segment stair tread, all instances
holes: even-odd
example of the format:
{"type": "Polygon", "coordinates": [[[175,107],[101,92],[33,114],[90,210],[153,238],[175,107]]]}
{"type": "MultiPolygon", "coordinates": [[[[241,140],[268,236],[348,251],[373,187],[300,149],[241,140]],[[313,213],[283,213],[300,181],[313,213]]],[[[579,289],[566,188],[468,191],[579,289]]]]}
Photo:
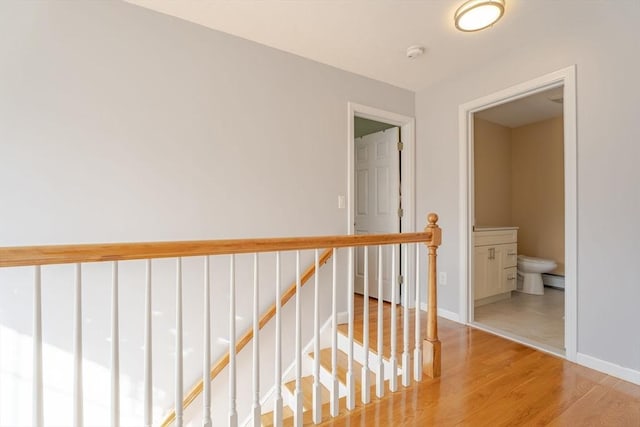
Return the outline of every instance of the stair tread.
{"type": "MultiPolygon", "coordinates": [[[[329,402],[322,404],[322,415],[321,422],[326,422],[331,420],[332,418],[330,414],[330,403],[329,402]]],[[[346,415],[348,412],[346,405],[346,397],[341,397],[338,402],[339,411],[338,416],[346,415]]],[[[306,411],[303,415],[303,424],[308,425],[313,423],[312,416],[312,411],[306,411]]],[[[361,396],[360,392],[356,392],[355,406],[356,410],[364,405],[361,400],[361,396]]],[[[371,403],[380,400],[375,393],[375,386],[372,386],[370,391],[371,403]]],[[[385,381],[385,395],[389,392],[388,385],[388,381],[385,381]]],[[[293,422],[293,418],[291,418],[291,422],[293,422]]],[[[286,425],[283,421],[283,425],[286,425]]]]}
{"type": "MultiPolygon", "coordinates": [[[[369,325],[369,333],[370,355],[377,355],[377,327],[378,321],[377,312],[378,302],[372,301],[369,307],[370,318],[369,325]]],[[[383,357],[386,363],[390,361],[391,338],[390,321],[390,304],[385,302],[383,320],[384,324],[383,347],[383,357]]],[[[404,342],[402,332],[404,311],[401,306],[397,306],[397,328],[396,343],[398,368],[401,368],[404,342]]],[[[310,397],[312,388],[307,385],[314,383],[312,376],[302,379],[304,413],[303,417],[304,425],[312,423],[312,411],[305,408],[311,405],[304,402],[306,399],[309,403],[312,397],[304,398],[307,393],[310,397]]],[[[346,386],[348,363],[348,356],[345,352],[338,350],[337,355],[337,367],[336,372],[339,383],[346,386]]],[[[355,388],[355,404],[356,408],[362,407],[361,397],[362,393],[361,386],[362,364],[354,360],[353,364],[355,388]]],[[[413,362],[415,339],[415,320],[416,310],[411,309],[409,313],[409,348],[410,366],[413,366],[413,362]]],[[[326,348],[321,350],[319,355],[321,367],[327,372],[332,373],[331,348],[326,348]]],[[[322,423],[330,421],[330,392],[323,387],[322,423]]],[[[363,346],[363,328],[362,321],[355,321],[354,326],[354,342],[363,346]]],[[[283,412],[283,425],[288,426],[293,425],[293,412],[287,407],[283,412]]],[[[371,374],[370,383],[370,391],[371,403],[379,400],[376,396],[376,389],[375,375],[371,374]]],[[[417,311],[421,316],[421,340],[426,337],[426,318],[421,311],[417,311]]],[[[339,401],[339,416],[346,414],[346,397],[341,397],[339,401]]],[[[340,324],[337,331],[344,337],[348,337],[348,324],[340,324]]],[[[390,393],[388,379],[384,383],[385,397],[390,393]]],[[[295,392],[295,381],[290,381],[287,387],[291,392],[295,392]]],[[[354,307],[357,316],[361,309],[361,303],[356,303],[354,307]]],[[[398,391],[403,390],[400,377],[398,379],[398,391]]],[[[412,385],[415,380],[411,379],[412,385]]]]}
{"type": "MultiPolygon", "coordinates": [[[[402,330],[403,322],[403,311],[401,306],[398,306],[398,319],[397,317],[398,332],[396,336],[396,357],[399,369],[402,365],[402,356],[404,348],[404,338],[402,330]]],[[[369,323],[369,346],[371,354],[377,356],[377,314],[372,313],[372,317],[369,323]]],[[[383,337],[383,359],[387,361],[391,360],[391,332],[385,327],[383,337]]],[[[409,319],[409,354],[412,358],[415,344],[415,314],[411,313],[409,319]]],[[[354,342],[363,347],[363,330],[361,324],[356,324],[354,330],[354,342]]],[[[348,337],[348,323],[338,324],[337,332],[344,337],[348,337]]],[[[426,338],[426,321],[421,321],[421,331],[422,339],[426,338]]],[[[390,323],[389,314],[385,312],[384,323],[390,323]]]]}
{"type": "MultiPolygon", "coordinates": [[[[337,354],[337,379],[342,385],[346,386],[346,381],[348,369],[348,355],[338,349],[337,354]]],[[[355,385],[355,391],[358,398],[361,394],[362,374],[363,365],[354,360],[353,365],[355,385]]],[[[332,372],[332,355],[331,348],[327,348],[320,351],[320,365],[329,372],[332,372]]],[[[374,372],[370,370],[369,383],[375,385],[376,377],[374,372]]],[[[309,355],[313,358],[313,352],[309,355]]]]}
{"type": "MultiPolygon", "coordinates": [[[[345,386],[348,370],[348,355],[340,350],[337,350],[337,367],[336,372],[338,381],[345,386]]],[[[320,351],[320,365],[331,374],[332,371],[332,348],[327,348],[320,351]]],[[[353,362],[354,376],[358,384],[361,379],[362,365],[355,360],[353,362]]],[[[314,358],[314,354],[312,352],[309,357],[314,358]]]]}
{"type": "MultiPolygon", "coordinates": [[[[301,387],[303,403],[303,411],[311,410],[313,405],[313,390],[314,378],[311,374],[310,376],[301,377],[301,387]]],[[[321,397],[321,403],[329,402],[330,397],[330,393],[328,389],[321,384],[320,383],[321,397]]],[[[285,386],[292,394],[295,394],[295,379],[286,383],[285,386]]]]}
{"type": "MultiPolygon", "coordinates": [[[[289,407],[285,406],[283,410],[283,426],[288,427],[293,426],[294,417],[294,413],[289,407]]],[[[322,405],[322,422],[327,422],[332,418],[330,414],[330,403],[325,401],[322,405]]],[[[262,425],[265,427],[269,427],[273,426],[273,412],[270,412],[262,416],[262,425]]],[[[339,410],[338,416],[341,416],[349,412],[346,406],[346,397],[341,397],[338,402],[339,410]]],[[[308,425],[313,423],[312,414],[312,410],[305,410],[303,413],[303,424],[308,425]]],[[[380,400],[375,393],[375,385],[370,387],[371,403],[380,400]]],[[[355,407],[356,408],[363,406],[360,396],[361,396],[360,392],[356,392],[355,407]]],[[[389,381],[385,381],[385,394],[390,393],[388,385],[389,381]]]]}
{"type": "MultiPolygon", "coordinates": [[[[284,405],[283,408],[283,426],[293,426],[293,411],[288,406],[284,405]]],[[[266,413],[261,415],[261,425],[264,427],[270,427],[274,425],[274,413],[273,411],[266,413]]]]}

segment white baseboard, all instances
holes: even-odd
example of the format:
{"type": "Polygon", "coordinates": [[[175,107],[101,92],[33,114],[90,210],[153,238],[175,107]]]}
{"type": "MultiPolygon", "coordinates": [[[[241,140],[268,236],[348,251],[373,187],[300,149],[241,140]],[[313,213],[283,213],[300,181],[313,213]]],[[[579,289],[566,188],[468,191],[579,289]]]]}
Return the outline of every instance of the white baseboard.
{"type": "MultiPolygon", "coordinates": [[[[460,319],[459,314],[442,308],[438,308],[437,311],[438,316],[442,317],[449,320],[459,323],[460,323],[460,319]]],[[[420,303],[421,309],[423,311],[428,311],[427,309],[427,305],[424,303],[420,303]]]]}
{"type": "MultiPolygon", "coordinates": [[[[576,362],[581,365],[604,373],[638,385],[640,385],[640,371],[625,367],[606,361],[581,353],[577,353],[576,362]]],[[[438,316],[442,317],[449,320],[460,323],[460,318],[459,314],[451,311],[440,308],[438,308],[438,316]]],[[[427,305],[424,303],[420,303],[421,310],[427,311],[427,305]]],[[[555,354],[555,353],[536,346],[539,350],[555,354]]],[[[513,340],[515,339],[512,337],[500,335],[508,339],[513,340]]],[[[532,344],[515,340],[526,345],[530,345],[532,344]]]]}
{"type": "Polygon", "coordinates": [[[577,353],[577,357],[576,360],[578,364],[588,367],[635,384],[640,385],[640,371],[627,368],[581,353],[577,353]]]}

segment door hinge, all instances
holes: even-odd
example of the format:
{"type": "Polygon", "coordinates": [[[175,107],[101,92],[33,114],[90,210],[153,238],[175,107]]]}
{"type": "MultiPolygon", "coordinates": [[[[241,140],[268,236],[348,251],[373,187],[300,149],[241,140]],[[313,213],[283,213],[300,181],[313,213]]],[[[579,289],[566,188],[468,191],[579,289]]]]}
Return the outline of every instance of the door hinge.
{"type": "Polygon", "coordinates": [[[403,283],[403,279],[404,279],[402,275],[399,275],[398,278],[398,282],[401,286],[403,283]]]}
{"type": "Polygon", "coordinates": [[[399,208],[398,211],[398,215],[401,219],[403,216],[404,212],[402,208],[399,208]]]}
{"type": "Polygon", "coordinates": [[[404,145],[402,141],[398,141],[397,146],[398,151],[402,151],[404,145]]]}

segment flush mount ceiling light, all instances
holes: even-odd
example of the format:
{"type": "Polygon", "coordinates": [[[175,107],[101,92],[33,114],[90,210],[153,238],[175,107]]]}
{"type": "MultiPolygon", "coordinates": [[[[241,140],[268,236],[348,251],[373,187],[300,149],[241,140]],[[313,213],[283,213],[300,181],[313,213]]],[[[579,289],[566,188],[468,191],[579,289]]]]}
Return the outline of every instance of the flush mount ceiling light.
{"type": "Polygon", "coordinates": [[[502,17],[504,10],[505,0],[469,0],[457,9],[454,16],[456,29],[466,32],[471,32],[481,30],[492,25],[502,17]]]}

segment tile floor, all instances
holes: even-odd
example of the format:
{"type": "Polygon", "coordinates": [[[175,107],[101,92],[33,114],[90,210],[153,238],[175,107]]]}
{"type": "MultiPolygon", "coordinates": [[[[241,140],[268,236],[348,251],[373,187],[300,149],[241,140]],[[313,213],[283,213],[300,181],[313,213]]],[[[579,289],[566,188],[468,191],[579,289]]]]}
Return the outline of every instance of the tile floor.
{"type": "Polygon", "coordinates": [[[508,333],[542,345],[560,352],[564,352],[564,291],[552,288],[545,287],[545,294],[541,296],[526,294],[514,291],[511,298],[475,308],[475,321],[490,328],[508,333]]]}

